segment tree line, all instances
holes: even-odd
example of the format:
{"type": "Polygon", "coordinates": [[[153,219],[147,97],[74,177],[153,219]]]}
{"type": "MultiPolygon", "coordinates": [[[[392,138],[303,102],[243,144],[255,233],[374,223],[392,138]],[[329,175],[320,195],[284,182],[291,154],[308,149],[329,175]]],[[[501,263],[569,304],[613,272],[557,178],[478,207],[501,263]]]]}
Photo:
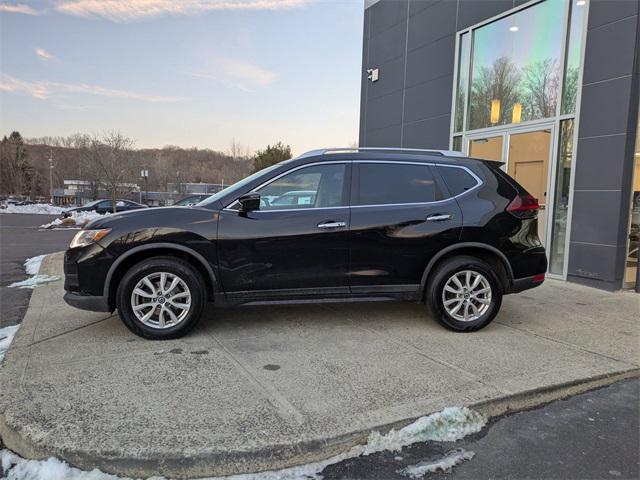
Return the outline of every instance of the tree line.
{"type": "Polygon", "coordinates": [[[76,134],[66,137],[45,137],[24,139],[19,132],[14,132],[0,140],[0,195],[35,199],[49,196],[50,166],[54,188],[62,188],[64,180],[83,180],[88,182],[92,198],[97,198],[100,190],[107,190],[113,199],[128,192],[131,184],[142,185],[141,170],[148,170],[147,188],[152,191],[167,191],[167,185],[191,182],[200,183],[217,183],[227,185],[234,183],[252,172],[291,157],[291,147],[278,142],[254,153],[234,140],[227,152],[195,148],[186,149],[173,146],[158,148],[135,149],[133,140],[120,132],[107,132],[100,135],[76,134]]]}

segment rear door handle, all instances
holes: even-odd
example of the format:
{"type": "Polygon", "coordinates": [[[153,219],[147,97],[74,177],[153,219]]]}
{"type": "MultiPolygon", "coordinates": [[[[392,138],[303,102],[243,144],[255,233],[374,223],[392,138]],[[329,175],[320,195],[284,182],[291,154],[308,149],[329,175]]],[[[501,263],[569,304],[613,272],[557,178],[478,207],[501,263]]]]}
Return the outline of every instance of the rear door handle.
{"type": "Polygon", "coordinates": [[[428,221],[434,221],[434,222],[450,220],[453,216],[450,214],[436,214],[434,215],[429,216],[425,219],[428,221]]]}
{"type": "Polygon", "coordinates": [[[316,226],[321,229],[330,229],[346,227],[346,222],[338,221],[329,221],[321,223],[316,226]]]}

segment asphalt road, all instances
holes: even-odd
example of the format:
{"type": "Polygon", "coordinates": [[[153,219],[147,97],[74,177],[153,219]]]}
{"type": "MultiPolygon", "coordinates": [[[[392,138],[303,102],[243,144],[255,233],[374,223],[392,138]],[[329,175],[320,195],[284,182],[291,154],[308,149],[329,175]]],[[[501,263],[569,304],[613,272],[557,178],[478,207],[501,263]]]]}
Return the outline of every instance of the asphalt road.
{"type": "Polygon", "coordinates": [[[24,263],[26,259],[35,256],[65,250],[77,230],[58,230],[40,231],[38,227],[53,220],[56,216],[32,214],[0,214],[0,328],[20,323],[26,311],[32,291],[31,289],[8,288],[9,284],[29,278],[24,269],[24,263]]]}
{"type": "Polygon", "coordinates": [[[404,467],[438,459],[451,450],[459,448],[476,453],[475,457],[444,473],[427,474],[424,478],[429,480],[458,479],[640,479],[640,380],[634,379],[564,400],[554,402],[543,407],[499,418],[477,434],[454,443],[430,442],[411,446],[398,453],[387,452],[346,461],[326,468],[322,473],[325,480],[336,479],[408,479],[397,472],[404,467]]]}

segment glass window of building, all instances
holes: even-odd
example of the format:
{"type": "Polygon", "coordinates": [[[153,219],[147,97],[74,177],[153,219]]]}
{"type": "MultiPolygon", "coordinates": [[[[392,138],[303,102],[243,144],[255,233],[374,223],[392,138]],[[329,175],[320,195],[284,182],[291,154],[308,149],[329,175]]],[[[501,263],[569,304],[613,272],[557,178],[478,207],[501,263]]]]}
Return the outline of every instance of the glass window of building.
{"type": "Polygon", "coordinates": [[[457,84],[456,95],[455,112],[454,131],[458,132],[463,130],[464,107],[469,80],[470,43],[470,33],[465,33],[460,36],[459,49],[458,75],[457,84]]]}
{"type": "Polygon", "coordinates": [[[639,251],[640,247],[640,119],[639,117],[636,138],[636,146],[634,156],[634,171],[633,176],[629,234],[628,239],[628,246],[624,281],[626,286],[631,287],[635,285],[636,289],[640,288],[638,272],[640,257],[639,251]]]}
{"type": "Polygon", "coordinates": [[[560,77],[562,73],[561,62],[563,22],[566,5],[563,0],[547,0],[474,30],[468,121],[467,129],[477,129],[555,116],[559,93],[560,77]]]}
{"type": "Polygon", "coordinates": [[[556,274],[562,274],[564,266],[566,238],[568,218],[570,187],[570,178],[573,156],[574,120],[569,119],[561,122],[560,129],[556,174],[554,205],[553,204],[554,218],[552,226],[551,241],[549,251],[549,272],[556,274]]]}
{"type": "Polygon", "coordinates": [[[563,86],[563,96],[561,108],[561,114],[568,114],[575,113],[578,87],[578,83],[583,37],[583,28],[586,12],[586,2],[578,0],[571,3],[569,30],[567,43],[565,68],[563,86]]]}

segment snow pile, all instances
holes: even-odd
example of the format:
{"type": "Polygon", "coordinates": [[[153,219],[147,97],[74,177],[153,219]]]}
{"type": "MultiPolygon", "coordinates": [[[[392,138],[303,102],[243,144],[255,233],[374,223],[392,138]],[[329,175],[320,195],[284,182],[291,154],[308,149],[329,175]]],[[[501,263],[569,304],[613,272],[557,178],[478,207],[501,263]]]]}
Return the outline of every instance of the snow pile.
{"type": "Polygon", "coordinates": [[[413,479],[417,479],[421,478],[428,473],[434,473],[438,471],[446,472],[453,468],[453,467],[473,458],[476,454],[471,451],[467,451],[461,448],[448,452],[445,456],[438,460],[428,462],[424,461],[414,465],[408,466],[398,471],[402,475],[407,476],[413,479]]]}
{"type": "Polygon", "coordinates": [[[6,209],[0,210],[0,213],[10,213],[33,214],[61,215],[68,207],[62,207],[46,204],[17,205],[8,204],[6,209]]]}
{"type": "Polygon", "coordinates": [[[13,339],[20,325],[11,326],[0,328],[0,362],[1,362],[13,339]]]}
{"type": "Polygon", "coordinates": [[[44,461],[30,460],[25,460],[19,457],[8,450],[4,449],[0,451],[0,464],[3,477],[9,480],[118,480],[118,477],[104,473],[96,469],[87,472],[71,467],[66,463],[54,458],[50,458],[44,461]]]}
{"type": "Polygon", "coordinates": [[[41,284],[51,283],[60,279],[58,276],[52,275],[39,274],[40,267],[45,255],[41,255],[35,257],[29,258],[24,262],[26,273],[32,276],[31,277],[22,281],[12,283],[8,288],[27,288],[32,289],[41,284]]]}
{"type": "MultiPolygon", "coordinates": [[[[367,444],[354,446],[348,451],[323,461],[276,471],[269,471],[251,474],[242,474],[200,480],[264,480],[283,480],[322,479],[321,473],[327,466],[338,463],[344,460],[387,450],[398,451],[402,448],[417,442],[434,441],[454,441],[481,430],[486,423],[486,418],[481,414],[465,407],[449,407],[440,412],[420,418],[415,422],[399,430],[392,430],[384,435],[377,432],[370,434],[367,444]]],[[[24,460],[6,449],[0,451],[0,458],[3,474],[9,480],[53,479],[60,480],[120,480],[119,478],[95,469],[90,472],[81,471],[53,458],[43,461],[24,460]]],[[[459,463],[472,457],[474,453],[461,451],[459,454],[448,456],[437,462],[439,466],[459,463]]],[[[163,480],[163,477],[152,477],[156,480],[163,480]]],[[[419,463],[415,468],[421,468],[419,463]]]]}
{"type": "Polygon", "coordinates": [[[72,212],[70,217],[62,219],[60,218],[56,219],[49,223],[40,226],[41,229],[68,228],[77,228],[85,226],[86,224],[95,219],[102,216],[102,215],[94,211],[81,211],[79,212],[72,212]]]}
{"type": "Polygon", "coordinates": [[[40,256],[32,257],[27,259],[24,264],[26,273],[29,275],[34,275],[38,274],[39,270],[40,270],[41,264],[46,255],[38,255],[40,256]]]}
{"type": "Polygon", "coordinates": [[[43,284],[51,283],[56,281],[60,279],[60,277],[53,275],[42,275],[38,274],[31,277],[25,280],[19,282],[15,282],[9,285],[9,288],[33,289],[37,286],[43,284]]]}

